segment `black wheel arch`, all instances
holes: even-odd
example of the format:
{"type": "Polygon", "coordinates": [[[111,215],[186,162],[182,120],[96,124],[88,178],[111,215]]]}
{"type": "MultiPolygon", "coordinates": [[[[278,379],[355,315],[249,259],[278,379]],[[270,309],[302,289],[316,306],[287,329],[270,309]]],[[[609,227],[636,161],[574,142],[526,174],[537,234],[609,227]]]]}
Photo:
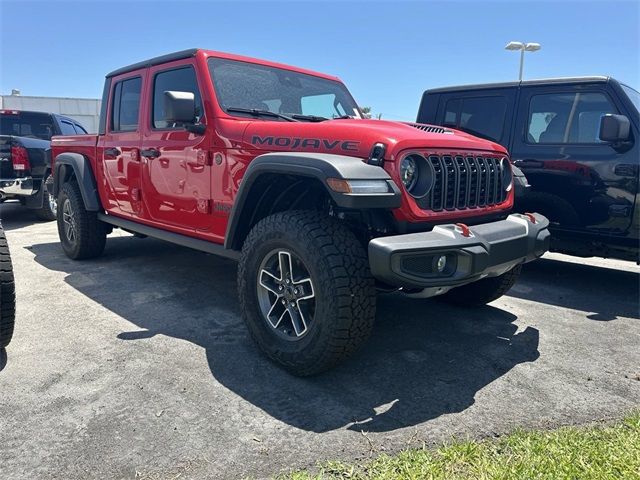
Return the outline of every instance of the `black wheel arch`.
{"type": "MultiPolygon", "coordinates": [[[[380,167],[367,164],[359,158],[332,154],[283,152],[260,155],[250,163],[240,185],[230,215],[225,238],[225,248],[239,250],[244,239],[254,224],[266,215],[282,209],[277,204],[268,209],[268,202],[286,201],[291,202],[290,208],[300,209],[302,205],[297,204],[296,189],[301,186],[313,199],[315,195],[329,198],[337,207],[354,210],[387,210],[399,207],[401,202],[401,193],[386,171],[380,167]],[[329,178],[349,180],[385,180],[389,186],[389,193],[359,194],[339,193],[330,189],[326,183],[329,178]],[[268,194],[269,190],[276,192],[273,197],[268,194]]],[[[308,202],[308,197],[303,201],[308,202]]]]}
{"type": "Polygon", "coordinates": [[[56,156],[54,164],[53,196],[57,197],[62,185],[71,178],[75,178],[78,184],[86,210],[91,211],[103,211],[97,190],[96,183],[89,159],[85,156],[77,153],[67,152],[56,156]]]}

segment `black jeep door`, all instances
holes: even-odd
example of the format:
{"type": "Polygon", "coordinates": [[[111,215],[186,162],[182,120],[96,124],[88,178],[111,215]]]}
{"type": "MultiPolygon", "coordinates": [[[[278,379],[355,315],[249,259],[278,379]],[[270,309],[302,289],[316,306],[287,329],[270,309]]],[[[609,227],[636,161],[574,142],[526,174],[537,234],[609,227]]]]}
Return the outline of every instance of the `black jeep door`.
{"type": "Polygon", "coordinates": [[[639,153],[637,144],[623,150],[598,140],[600,118],[607,113],[623,113],[619,101],[607,87],[607,82],[590,84],[558,85],[525,85],[521,87],[519,105],[510,149],[513,162],[522,169],[532,187],[530,192],[543,206],[538,209],[549,218],[556,228],[611,235],[623,235],[631,224],[636,193],[638,188],[637,167],[639,153]]]}

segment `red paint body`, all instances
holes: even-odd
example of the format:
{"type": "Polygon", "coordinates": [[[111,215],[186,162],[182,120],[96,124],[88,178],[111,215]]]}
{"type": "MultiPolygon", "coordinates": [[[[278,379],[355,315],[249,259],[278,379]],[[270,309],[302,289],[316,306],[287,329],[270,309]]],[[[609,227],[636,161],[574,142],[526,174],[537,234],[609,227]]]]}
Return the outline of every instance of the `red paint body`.
{"type": "MultiPolygon", "coordinates": [[[[143,77],[138,130],[134,132],[111,132],[108,121],[105,135],[58,136],[52,139],[53,158],[61,152],[74,152],[86,156],[90,161],[96,180],[101,203],[107,213],[156,227],[223,244],[230,208],[212,208],[213,204],[231,207],[248,164],[258,155],[278,151],[308,151],[343,154],[366,160],[373,145],[380,142],[387,145],[384,167],[398,186],[402,185],[398,172],[398,162],[403,153],[409,151],[451,153],[483,152],[490,155],[503,156],[507,154],[503,146],[456,131],[451,134],[427,133],[405,123],[376,120],[346,119],[321,122],[287,122],[266,118],[257,119],[232,116],[223,111],[218,103],[207,65],[208,57],[218,57],[277,67],[338,81],[335,77],[270,62],[216,52],[200,50],[194,57],[145,68],[113,77],[112,88],[118,80],[138,76],[143,77]],[[155,130],[151,128],[152,81],[154,73],[184,65],[194,65],[203,102],[206,134],[199,135],[182,130],[155,130]],[[318,143],[293,146],[255,145],[250,142],[254,136],[317,139],[318,143]],[[151,148],[159,150],[160,156],[153,159],[142,158],[139,151],[151,148]],[[348,151],[326,147],[349,140],[348,151]],[[118,155],[109,154],[108,149],[118,148],[118,155]],[[212,159],[221,155],[222,160],[219,164],[212,159]]],[[[434,212],[421,209],[404,190],[402,205],[392,213],[398,221],[418,222],[459,221],[490,213],[510,211],[513,204],[513,191],[509,192],[505,201],[496,206],[471,210],[434,212]]],[[[111,104],[107,108],[107,119],[111,116],[111,104]]]]}

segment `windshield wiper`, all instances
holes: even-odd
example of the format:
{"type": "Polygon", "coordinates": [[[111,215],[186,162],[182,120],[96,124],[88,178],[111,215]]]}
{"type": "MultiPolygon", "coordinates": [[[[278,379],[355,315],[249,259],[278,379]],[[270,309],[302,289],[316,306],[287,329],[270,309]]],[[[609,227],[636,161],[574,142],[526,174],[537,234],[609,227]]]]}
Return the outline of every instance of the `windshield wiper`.
{"type": "Polygon", "coordinates": [[[322,116],[310,115],[296,114],[292,114],[291,117],[295,119],[311,121],[312,122],[320,122],[330,120],[327,118],[322,116]]]}
{"type": "Polygon", "coordinates": [[[245,108],[235,107],[229,107],[225,109],[227,112],[244,113],[249,114],[256,117],[261,117],[259,116],[268,117],[279,118],[283,119],[287,121],[294,122],[298,121],[298,120],[283,114],[273,112],[266,110],[245,108]]]}

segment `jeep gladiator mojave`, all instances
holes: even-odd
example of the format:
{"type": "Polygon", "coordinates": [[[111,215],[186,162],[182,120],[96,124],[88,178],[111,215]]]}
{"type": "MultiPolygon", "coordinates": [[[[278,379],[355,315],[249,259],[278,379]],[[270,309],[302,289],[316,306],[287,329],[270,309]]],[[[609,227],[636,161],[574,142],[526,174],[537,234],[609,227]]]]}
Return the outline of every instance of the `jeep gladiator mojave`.
{"type": "Polygon", "coordinates": [[[270,358],[296,375],[310,375],[331,367],[354,351],[368,336],[374,322],[377,290],[401,290],[424,297],[438,295],[457,304],[481,305],[502,296],[516,281],[522,264],[543,255],[549,244],[548,221],[538,214],[509,214],[513,204],[512,174],[506,150],[498,144],[442,127],[365,119],[345,86],[337,78],[275,63],[211,51],[193,49],[166,55],[116,70],[106,76],[98,135],[66,136],[53,138],[54,178],[52,188],[58,202],[58,228],[63,251],[74,260],[95,257],[103,252],[107,233],[114,227],[239,260],[238,285],[240,306],[251,336],[270,358]]]}

